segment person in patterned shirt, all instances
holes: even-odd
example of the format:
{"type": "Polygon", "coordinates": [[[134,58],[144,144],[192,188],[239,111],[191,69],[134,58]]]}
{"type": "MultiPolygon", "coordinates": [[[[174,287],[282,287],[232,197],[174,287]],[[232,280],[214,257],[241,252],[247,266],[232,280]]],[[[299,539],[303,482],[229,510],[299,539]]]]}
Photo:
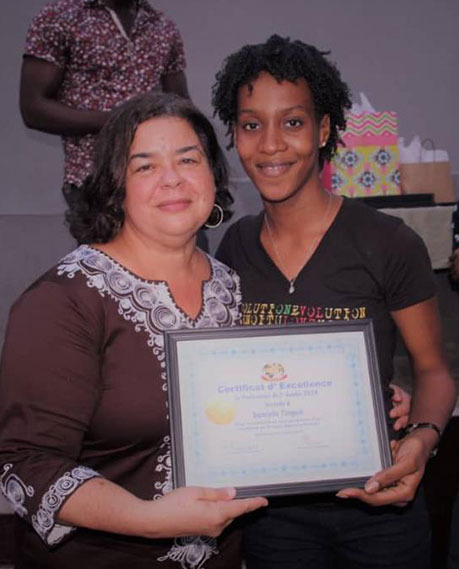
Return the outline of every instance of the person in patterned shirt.
{"type": "Polygon", "coordinates": [[[64,195],[69,200],[75,187],[79,188],[90,171],[93,161],[95,138],[114,107],[136,94],[157,90],[172,92],[188,98],[183,42],[176,25],[155,9],[145,0],[58,0],[46,4],[32,22],[27,35],[21,75],[20,107],[24,122],[30,128],[62,136],[65,156],[64,195]]]}

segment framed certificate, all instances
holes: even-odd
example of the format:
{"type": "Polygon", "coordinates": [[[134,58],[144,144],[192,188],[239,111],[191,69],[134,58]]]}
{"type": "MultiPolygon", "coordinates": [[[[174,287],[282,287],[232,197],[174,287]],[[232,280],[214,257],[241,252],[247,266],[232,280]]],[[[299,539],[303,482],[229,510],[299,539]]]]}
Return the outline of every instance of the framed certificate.
{"type": "Polygon", "coordinates": [[[369,320],[352,323],[331,323],[267,327],[244,327],[166,332],[166,347],[174,486],[236,487],[238,496],[293,494],[332,491],[351,486],[362,486],[369,477],[391,463],[390,453],[372,324],[369,320]]]}

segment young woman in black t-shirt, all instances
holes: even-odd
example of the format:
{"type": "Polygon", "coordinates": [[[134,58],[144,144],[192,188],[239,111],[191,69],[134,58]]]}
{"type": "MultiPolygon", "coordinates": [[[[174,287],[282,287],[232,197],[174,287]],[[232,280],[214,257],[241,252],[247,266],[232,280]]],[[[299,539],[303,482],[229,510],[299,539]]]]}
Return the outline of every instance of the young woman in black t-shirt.
{"type": "Polygon", "coordinates": [[[435,448],[455,403],[455,387],[443,355],[439,317],[425,248],[407,227],[384,215],[327,192],[322,186],[320,173],[323,162],[335,153],[340,131],[345,128],[345,111],[351,106],[348,88],[337,70],[315,47],[273,35],[265,44],[245,46],[226,60],[213,89],[213,104],[239,154],[244,169],[262,196],[265,211],[257,217],[243,219],[228,230],[217,255],[240,273],[244,303],[285,303],[289,300],[310,310],[335,305],[342,311],[354,308],[357,296],[368,316],[377,319],[377,337],[383,382],[391,381],[395,327],[400,331],[412,359],[415,380],[409,432],[393,445],[394,466],[371,476],[363,489],[348,488],[315,503],[313,499],[285,500],[254,517],[246,532],[246,552],[248,568],[272,568],[329,567],[333,561],[355,567],[419,568],[428,566],[428,522],[421,502],[415,499],[428,457],[435,448]],[[408,506],[397,510],[391,506],[408,506]]]}

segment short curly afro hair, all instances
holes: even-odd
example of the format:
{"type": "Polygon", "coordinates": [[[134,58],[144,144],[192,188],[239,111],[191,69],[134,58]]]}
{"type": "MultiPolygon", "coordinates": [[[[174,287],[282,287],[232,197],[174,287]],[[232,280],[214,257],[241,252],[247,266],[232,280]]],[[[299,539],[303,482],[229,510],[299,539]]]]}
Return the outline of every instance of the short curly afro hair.
{"type": "Polygon", "coordinates": [[[330,160],[335,152],[340,139],[340,132],[346,127],[345,111],[351,107],[350,91],[346,83],[342,81],[339,70],[325,57],[330,53],[320,51],[315,47],[298,40],[294,41],[273,34],[265,43],[245,46],[224,60],[222,69],[216,74],[216,81],[212,90],[212,101],[214,112],[227,128],[227,133],[230,137],[229,149],[234,145],[233,134],[233,127],[237,119],[237,104],[239,88],[254,81],[261,72],[267,72],[279,82],[286,80],[292,82],[304,78],[312,94],[316,117],[319,122],[324,115],[330,115],[330,133],[327,143],[319,152],[319,162],[322,167],[324,160],[330,160]]]}

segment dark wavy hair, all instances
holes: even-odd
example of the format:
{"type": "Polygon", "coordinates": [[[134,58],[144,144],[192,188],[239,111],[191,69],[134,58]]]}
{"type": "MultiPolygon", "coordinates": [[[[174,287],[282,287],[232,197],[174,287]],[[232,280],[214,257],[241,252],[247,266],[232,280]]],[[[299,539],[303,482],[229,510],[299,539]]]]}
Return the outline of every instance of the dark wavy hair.
{"type": "Polygon", "coordinates": [[[92,172],[81,188],[75,188],[66,196],[70,206],[66,213],[66,219],[72,236],[80,243],[105,243],[114,238],[121,228],[124,221],[123,203],[125,198],[125,181],[129,152],[136,130],[140,124],[152,118],[167,117],[177,117],[187,121],[199,138],[213,173],[216,189],[215,202],[223,209],[225,221],[232,216],[230,207],[233,201],[228,189],[228,168],[226,159],[220,147],[211,123],[190,101],[174,94],[157,92],[135,96],[115,109],[98,136],[94,163],[92,172]]]}
{"type": "Polygon", "coordinates": [[[214,107],[214,114],[218,116],[227,128],[227,133],[230,137],[229,149],[234,145],[233,134],[233,127],[237,119],[237,105],[239,88],[254,81],[262,71],[267,72],[279,82],[286,80],[292,82],[304,77],[312,94],[316,117],[319,123],[324,115],[330,116],[330,134],[326,145],[319,152],[319,161],[321,168],[325,159],[329,161],[335,152],[340,139],[340,132],[346,127],[345,110],[351,108],[350,92],[347,84],[343,82],[339,70],[325,57],[331,52],[322,52],[315,47],[298,40],[294,41],[273,34],[265,43],[245,46],[225,59],[221,70],[216,74],[216,81],[212,90],[212,103],[214,107]]]}

